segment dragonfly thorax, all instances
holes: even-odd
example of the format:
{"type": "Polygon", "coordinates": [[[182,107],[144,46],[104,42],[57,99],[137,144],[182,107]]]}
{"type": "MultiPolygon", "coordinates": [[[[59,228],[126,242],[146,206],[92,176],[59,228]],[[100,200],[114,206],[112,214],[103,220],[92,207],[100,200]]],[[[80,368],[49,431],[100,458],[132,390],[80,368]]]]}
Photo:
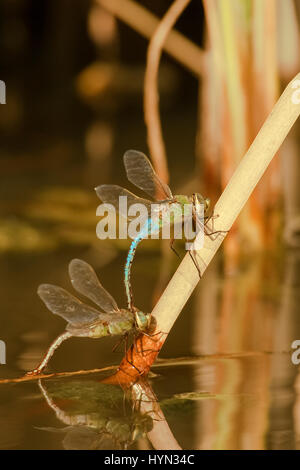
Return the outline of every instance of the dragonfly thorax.
{"type": "Polygon", "coordinates": [[[146,331],[150,325],[151,318],[151,314],[146,314],[141,311],[136,311],[135,314],[135,320],[137,328],[142,331],[146,331]]]}
{"type": "Polygon", "coordinates": [[[175,195],[174,198],[174,202],[175,202],[181,205],[190,204],[192,202],[191,197],[184,195],[175,195]]]}
{"type": "MultiPolygon", "coordinates": [[[[192,210],[191,206],[196,208],[197,211],[199,207],[199,205],[203,206],[203,213],[206,214],[210,206],[210,199],[208,198],[203,197],[200,193],[195,193],[191,195],[193,196],[180,195],[176,195],[174,198],[174,202],[178,204],[182,207],[188,205],[192,214],[192,210]]],[[[185,209],[185,215],[187,215],[191,213],[189,211],[185,209]]],[[[175,220],[176,219],[176,215],[175,214],[174,219],[175,220]]],[[[181,213],[180,210],[179,213],[181,213]]]]}

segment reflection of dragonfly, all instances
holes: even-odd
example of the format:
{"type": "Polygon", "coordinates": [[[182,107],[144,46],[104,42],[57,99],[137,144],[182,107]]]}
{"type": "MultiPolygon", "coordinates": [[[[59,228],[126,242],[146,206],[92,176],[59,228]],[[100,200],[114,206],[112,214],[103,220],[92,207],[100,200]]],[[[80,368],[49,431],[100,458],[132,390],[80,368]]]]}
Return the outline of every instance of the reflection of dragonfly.
{"type": "Polygon", "coordinates": [[[139,331],[146,332],[150,323],[151,318],[150,314],[146,314],[134,308],[130,311],[126,309],[119,309],[114,299],[104,288],[99,281],[96,274],[91,266],[87,263],[78,259],[73,259],[69,265],[69,275],[74,288],[81,294],[91,300],[106,313],[103,313],[96,309],[84,303],[60,287],[49,284],[41,284],[38,289],[38,294],[51,312],[64,318],[68,323],[65,332],[60,335],[50,346],[44,358],[37,368],[32,371],[28,372],[28,375],[36,375],[41,373],[56,350],[62,342],[71,337],[81,337],[100,338],[105,336],[126,335],[131,331],[139,331]]]}
{"type": "Polygon", "coordinates": [[[63,445],[65,449],[81,450],[94,449],[104,450],[121,449],[126,449],[147,434],[153,428],[153,420],[148,414],[144,414],[132,407],[132,402],[123,395],[123,390],[120,394],[115,386],[111,386],[97,382],[87,381],[66,382],[58,384],[49,392],[39,378],[38,384],[42,394],[50,408],[55,412],[57,418],[66,426],[62,428],[48,427],[39,427],[40,430],[64,434],[63,445]],[[60,408],[57,403],[63,396],[69,405],[66,409],[60,408]]]}
{"type": "MultiPolygon", "coordinates": [[[[156,174],[149,160],[143,153],[133,150],[129,150],[124,155],[124,163],[128,180],[146,193],[158,202],[160,209],[160,214],[168,209],[172,209],[170,216],[170,223],[174,225],[183,222],[183,209],[186,204],[192,204],[192,215],[194,223],[199,227],[199,218],[197,218],[197,209],[202,203],[204,211],[204,218],[208,219],[207,214],[209,209],[210,203],[209,199],[205,199],[201,194],[195,193],[190,197],[183,195],[179,195],[173,196],[169,186],[162,182],[156,174]]],[[[133,305],[133,298],[130,285],[130,277],[131,267],[135,252],[138,244],[151,233],[159,232],[163,225],[163,219],[161,215],[155,223],[150,217],[142,228],[139,234],[133,241],[130,247],[125,266],[125,284],[128,303],[128,308],[131,309],[133,305]]],[[[134,204],[143,204],[148,210],[148,214],[150,213],[152,201],[138,197],[125,189],[116,185],[102,185],[96,188],[96,192],[102,202],[112,204],[117,210],[119,207],[119,196],[126,196],[128,209],[134,204]]],[[[172,248],[173,239],[170,244],[172,248]]],[[[205,229],[204,224],[201,226],[205,229]]]]}

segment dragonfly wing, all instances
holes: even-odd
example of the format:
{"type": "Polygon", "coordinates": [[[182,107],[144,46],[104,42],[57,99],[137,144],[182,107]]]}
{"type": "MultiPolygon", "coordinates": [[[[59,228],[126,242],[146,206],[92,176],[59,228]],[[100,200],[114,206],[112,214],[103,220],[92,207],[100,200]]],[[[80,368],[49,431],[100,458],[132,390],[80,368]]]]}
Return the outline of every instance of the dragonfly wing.
{"type": "Polygon", "coordinates": [[[98,196],[102,201],[103,203],[107,203],[112,204],[121,215],[128,217],[128,214],[123,212],[120,208],[119,204],[120,200],[119,201],[120,196],[127,197],[127,211],[134,204],[142,204],[147,207],[148,212],[150,213],[151,207],[151,201],[139,197],[135,195],[129,191],[117,185],[100,185],[95,189],[98,196]]]}
{"type": "Polygon", "coordinates": [[[70,278],[74,288],[81,294],[93,301],[97,305],[106,312],[111,312],[119,310],[117,304],[113,298],[104,288],[101,284],[95,272],[91,266],[83,260],[77,259],[73,259],[69,265],[69,272],[70,278]]]}
{"type": "Polygon", "coordinates": [[[124,155],[124,163],[128,180],[156,200],[172,199],[173,196],[169,186],[162,182],[156,174],[148,158],[141,152],[133,150],[128,150],[124,155]]]}
{"type": "Polygon", "coordinates": [[[99,319],[101,315],[97,310],[85,304],[62,288],[51,284],[41,284],[38,288],[37,293],[50,311],[55,314],[60,316],[73,325],[76,326],[84,325],[99,319]]]}

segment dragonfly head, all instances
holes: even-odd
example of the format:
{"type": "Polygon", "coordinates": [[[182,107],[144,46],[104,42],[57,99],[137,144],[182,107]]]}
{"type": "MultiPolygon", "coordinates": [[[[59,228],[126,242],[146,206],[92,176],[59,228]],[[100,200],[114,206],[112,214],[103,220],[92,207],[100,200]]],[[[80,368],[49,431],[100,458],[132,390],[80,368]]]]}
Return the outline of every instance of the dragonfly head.
{"type": "Polygon", "coordinates": [[[211,202],[209,198],[205,198],[199,193],[194,193],[192,196],[192,200],[193,204],[197,205],[202,204],[203,206],[204,213],[206,213],[210,206],[210,202],[211,202]]]}
{"type": "Polygon", "coordinates": [[[146,314],[141,311],[136,311],[135,314],[135,320],[137,328],[142,331],[146,331],[150,325],[151,319],[151,314],[146,314]]]}

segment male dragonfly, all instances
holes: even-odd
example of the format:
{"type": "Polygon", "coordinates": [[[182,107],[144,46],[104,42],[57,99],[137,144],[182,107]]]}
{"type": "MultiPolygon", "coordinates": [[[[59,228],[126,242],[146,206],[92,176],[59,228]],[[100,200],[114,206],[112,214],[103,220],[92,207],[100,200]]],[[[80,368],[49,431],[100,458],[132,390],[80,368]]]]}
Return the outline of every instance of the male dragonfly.
{"type": "MultiPolygon", "coordinates": [[[[170,187],[161,181],[155,172],[148,158],[141,152],[133,150],[128,150],[124,155],[124,164],[128,180],[146,193],[159,204],[160,210],[160,216],[157,221],[153,223],[150,216],[138,235],[132,242],[127,257],[125,267],[125,286],[129,309],[133,309],[133,297],[130,286],[130,279],[132,263],[138,244],[151,233],[159,232],[163,225],[163,217],[160,217],[164,210],[173,209],[171,212],[170,223],[174,225],[178,223],[183,223],[184,206],[187,204],[192,204],[192,217],[195,224],[199,227],[199,221],[202,226],[205,233],[206,233],[205,223],[201,223],[197,215],[197,211],[200,204],[203,205],[204,220],[209,219],[210,200],[195,192],[192,196],[178,195],[173,196],[170,187]]],[[[98,197],[105,203],[112,204],[118,211],[119,207],[119,196],[126,196],[128,209],[132,205],[137,203],[142,204],[148,209],[148,215],[154,201],[138,197],[132,193],[121,187],[116,185],[101,185],[95,188],[98,197]]]]}
{"type": "Polygon", "coordinates": [[[82,302],[77,298],[62,288],[51,284],[41,284],[38,289],[38,294],[49,310],[53,313],[62,317],[68,322],[65,332],[58,336],[50,346],[44,358],[38,366],[33,370],[28,372],[27,375],[39,375],[44,369],[57,348],[67,339],[73,337],[80,337],[101,338],[107,336],[124,335],[128,335],[131,331],[135,333],[140,332],[146,333],[151,321],[151,314],[146,314],[138,310],[134,306],[133,310],[119,309],[113,297],[104,289],[92,267],[84,261],[79,259],[73,259],[69,265],[69,274],[72,284],[76,291],[92,301],[106,313],[104,313],[82,302]]]}

